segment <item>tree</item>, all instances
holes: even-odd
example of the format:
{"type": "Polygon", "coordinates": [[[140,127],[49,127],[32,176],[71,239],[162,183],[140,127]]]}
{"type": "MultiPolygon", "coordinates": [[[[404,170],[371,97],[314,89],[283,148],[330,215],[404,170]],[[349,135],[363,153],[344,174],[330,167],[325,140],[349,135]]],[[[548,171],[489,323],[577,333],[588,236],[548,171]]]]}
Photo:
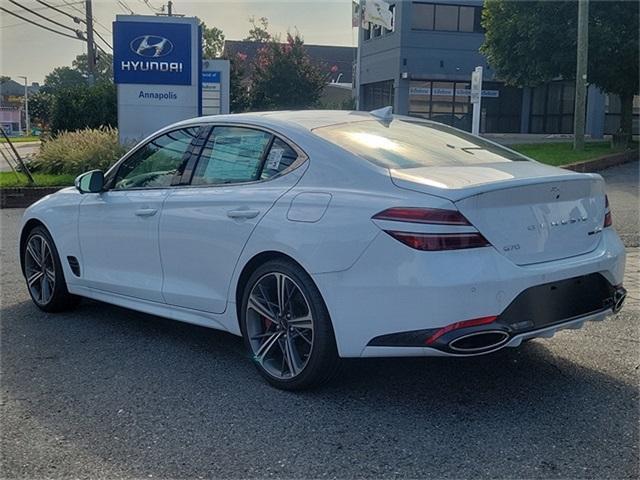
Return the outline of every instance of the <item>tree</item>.
{"type": "Polygon", "coordinates": [[[86,128],[96,128],[104,126],[116,127],[117,123],[117,105],[115,84],[102,82],[91,86],[84,84],[58,90],[52,97],[50,130],[55,134],[61,131],[71,131],[86,128]]]}
{"type": "MultiPolygon", "coordinates": [[[[103,81],[112,82],[114,77],[113,72],[113,54],[98,52],[96,58],[96,69],[95,81],[99,82],[103,81]]],[[[83,77],[88,78],[89,72],[87,54],[80,54],[72,61],[72,67],[83,75],[83,77]]]]}
{"type": "Polygon", "coordinates": [[[53,93],[65,89],[78,87],[86,84],[86,80],[82,73],[73,68],[64,66],[55,68],[52,72],[47,75],[44,80],[44,84],[42,90],[49,93],[53,93]]]}
{"type": "Polygon", "coordinates": [[[203,58],[208,59],[219,58],[222,56],[224,48],[225,36],[223,32],[215,26],[208,28],[204,22],[201,22],[202,34],[202,40],[203,58]]]}
{"type": "MultiPolygon", "coordinates": [[[[486,30],[485,41],[481,49],[499,77],[509,84],[520,86],[535,86],[561,76],[565,79],[576,79],[577,0],[552,1],[530,1],[487,0],[484,6],[482,23],[486,30]]],[[[639,60],[639,3],[634,1],[591,1],[589,8],[589,30],[588,81],[596,85],[607,93],[619,95],[622,103],[621,129],[626,139],[631,139],[633,97],[639,90],[638,64],[639,60]]]]}
{"type": "Polygon", "coordinates": [[[254,67],[250,93],[253,108],[263,110],[307,108],[316,105],[327,80],[320,68],[312,64],[304,48],[303,41],[298,32],[294,35],[289,33],[285,45],[273,40],[267,43],[259,49],[254,67]]]}
{"type": "Polygon", "coordinates": [[[253,16],[249,17],[249,21],[252,26],[247,37],[243,41],[252,41],[260,43],[264,43],[268,42],[272,40],[272,35],[268,32],[269,22],[266,17],[261,17],[257,19],[253,16]]]}
{"type": "Polygon", "coordinates": [[[53,95],[44,91],[40,91],[29,95],[29,112],[31,120],[43,130],[47,130],[50,124],[53,99],[53,95]]]}
{"type": "Polygon", "coordinates": [[[246,73],[247,63],[247,56],[241,53],[237,53],[229,59],[230,61],[230,111],[233,113],[239,113],[248,110],[250,103],[249,93],[244,81],[246,73]]]}

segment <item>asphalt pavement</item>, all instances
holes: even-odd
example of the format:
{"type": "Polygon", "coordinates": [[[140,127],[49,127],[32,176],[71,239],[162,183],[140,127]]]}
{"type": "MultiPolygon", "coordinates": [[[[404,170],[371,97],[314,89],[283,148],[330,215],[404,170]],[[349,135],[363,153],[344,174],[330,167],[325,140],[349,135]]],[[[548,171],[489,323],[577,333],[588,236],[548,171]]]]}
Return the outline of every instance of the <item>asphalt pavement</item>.
{"type": "MultiPolygon", "coordinates": [[[[640,302],[630,302],[619,315],[576,331],[563,331],[553,339],[532,341],[522,347],[470,359],[374,359],[345,361],[338,378],[321,390],[302,393],[281,392],[264,384],[245,354],[239,337],[86,300],[73,313],[45,314],[30,303],[16,257],[17,231],[22,210],[1,210],[0,215],[1,290],[0,351],[1,478],[599,478],[639,478],[639,340],[640,302]]],[[[637,240],[638,163],[605,171],[615,222],[629,241],[637,240]]],[[[630,248],[626,281],[635,299],[639,299],[638,248],[630,248]]]]}

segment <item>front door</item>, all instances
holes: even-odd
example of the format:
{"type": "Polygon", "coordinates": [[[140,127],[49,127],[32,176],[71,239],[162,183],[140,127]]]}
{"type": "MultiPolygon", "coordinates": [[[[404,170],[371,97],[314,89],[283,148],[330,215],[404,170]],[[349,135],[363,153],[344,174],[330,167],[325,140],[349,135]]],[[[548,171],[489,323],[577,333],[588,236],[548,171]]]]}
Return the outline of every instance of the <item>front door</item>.
{"type": "Polygon", "coordinates": [[[242,127],[214,127],[207,141],[194,170],[191,186],[173,190],[165,202],[160,223],[160,247],[164,276],[163,296],[168,304],[217,313],[224,313],[231,279],[239,256],[254,228],[279,197],[294,186],[302,172],[293,168],[305,158],[288,144],[264,131],[242,127]]]}
{"type": "Polygon", "coordinates": [[[138,149],[121,164],[108,190],[97,194],[87,194],[80,205],[79,224],[79,235],[81,250],[81,280],[85,286],[132,297],[153,301],[162,302],[162,271],[159,252],[158,227],[162,206],[169,193],[172,184],[176,182],[189,155],[190,145],[198,133],[198,128],[188,128],[170,132],[157,137],[138,149]]]}

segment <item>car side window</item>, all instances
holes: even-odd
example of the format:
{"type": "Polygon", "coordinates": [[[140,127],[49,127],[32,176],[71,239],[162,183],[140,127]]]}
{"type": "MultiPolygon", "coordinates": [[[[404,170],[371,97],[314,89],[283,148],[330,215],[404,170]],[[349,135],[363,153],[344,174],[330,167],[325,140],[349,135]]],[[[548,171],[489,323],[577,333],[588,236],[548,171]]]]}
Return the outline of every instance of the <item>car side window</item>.
{"type": "Polygon", "coordinates": [[[261,175],[261,180],[265,180],[277,175],[292,165],[298,159],[298,154],[292,148],[279,138],[275,138],[265,160],[265,163],[261,175]]]}
{"type": "Polygon", "coordinates": [[[261,167],[265,152],[271,141],[271,134],[263,131],[242,127],[214,127],[204,147],[194,173],[192,185],[212,185],[230,183],[239,183],[257,180],[261,167]]]}
{"type": "Polygon", "coordinates": [[[192,141],[198,136],[199,127],[192,127],[170,132],[155,138],[139,149],[121,165],[118,170],[114,185],[114,189],[149,188],[158,188],[170,186],[175,175],[186,159],[186,154],[192,141]]]}

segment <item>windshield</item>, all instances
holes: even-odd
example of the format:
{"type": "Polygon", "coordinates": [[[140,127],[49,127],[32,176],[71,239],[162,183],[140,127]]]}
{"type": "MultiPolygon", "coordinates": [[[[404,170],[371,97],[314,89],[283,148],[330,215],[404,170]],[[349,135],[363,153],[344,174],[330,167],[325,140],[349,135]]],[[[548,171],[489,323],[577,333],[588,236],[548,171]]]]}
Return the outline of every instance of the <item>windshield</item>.
{"type": "Polygon", "coordinates": [[[393,169],[402,169],[429,166],[454,166],[529,160],[526,157],[469,134],[441,124],[428,122],[395,119],[388,123],[372,120],[327,126],[314,129],[314,133],[327,140],[382,167],[393,169]]]}

